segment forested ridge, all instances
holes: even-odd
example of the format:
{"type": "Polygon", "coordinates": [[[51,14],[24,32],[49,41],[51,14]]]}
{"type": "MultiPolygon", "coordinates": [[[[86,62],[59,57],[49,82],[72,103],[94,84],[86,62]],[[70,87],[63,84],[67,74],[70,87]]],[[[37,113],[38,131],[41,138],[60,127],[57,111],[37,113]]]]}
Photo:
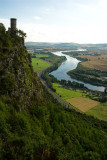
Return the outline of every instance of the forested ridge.
{"type": "Polygon", "coordinates": [[[31,60],[23,43],[23,36],[16,33],[10,34],[6,31],[4,26],[0,24],[0,159],[3,160],[89,160],[87,159],[96,160],[106,160],[107,154],[107,136],[106,131],[107,123],[81,113],[63,107],[50,95],[46,89],[41,83],[37,76],[34,72],[31,64],[31,60]]]}

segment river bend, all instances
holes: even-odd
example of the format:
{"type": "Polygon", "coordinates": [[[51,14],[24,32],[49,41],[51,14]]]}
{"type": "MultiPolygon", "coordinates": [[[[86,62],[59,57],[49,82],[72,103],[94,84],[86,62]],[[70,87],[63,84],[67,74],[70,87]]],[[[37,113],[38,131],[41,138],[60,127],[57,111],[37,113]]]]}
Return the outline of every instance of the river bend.
{"type": "MultiPolygon", "coordinates": [[[[50,74],[57,78],[58,80],[62,80],[62,79],[67,81],[70,80],[72,82],[73,81],[84,84],[84,86],[85,86],[90,89],[92,90],[104,92],[105,88],[106,87],[100,86],[98,86],[92,85],[88,83],[83,82],[72,78],[67,74],[67,72],[72,70],[75,69],[80,61],[75,58],[71,57],[68,55],[61,53],[64,52],[66,53],[68,51],[58,51],[56,52],[51,52],[54,54],[58,56],[64,56],[66,57],[66,61],[61,64],[57,70],[51,72],[50,74]]],[[[82,51],[80,50],[78,49],[77,51],[82,51]]],[[[83,51],[85,50],[81,50],[83,51]]]]}

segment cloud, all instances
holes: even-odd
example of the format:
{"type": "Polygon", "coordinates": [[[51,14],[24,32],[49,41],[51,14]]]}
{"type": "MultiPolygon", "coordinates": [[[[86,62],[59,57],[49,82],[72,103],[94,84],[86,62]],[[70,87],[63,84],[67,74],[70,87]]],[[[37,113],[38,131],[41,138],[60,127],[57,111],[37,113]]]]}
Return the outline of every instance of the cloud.
{"type": "Polygon", "coordinates": [[[75,17],[70,18],[74,21],[85,24],[88,24],[88,20],[82,19],[84,18],[76,17],[75,17]]]}
{"type": "Polygon", "coordinates": [[[82,9],[86,11],[91,12],[96,9],[91,5],[92,4],[88,5],[79,3],[75,3],[75,7],[76,6],[80,9],[82,9]]]}
{"type": "Polygon", "coordinates": [[[0,21],[3,23],[8,23],[9,21],[9,19],[6,19],[0,18],[0,21]]]}
{"type": "Polygon", "coordinates": [[[101,33],[101,29],[100,27],[96,27],[98,28],[92,26],[91,28],[90,26],[88,27],[70,27],[53,25],[39,24],[35,24],[31,23],[29,24],[22,23],[19,27],[27,33],[27,36],[26,41],[44,42],[69,42],[86,43],[106,43],[106,41],[107,33],[104,32],[107,26],[105,26],[101,33]]]}
{"type": "Polygon", "coordinates": [[[45,14],[49,14],[52,10],[49,8],[45,8],[43,12],[45,14]]]}
{"type": "Polygon", "coordinates": [[[107,9],[107,0],[100,0],[99,3],[100,6],[106,9],[107,9]]]}
{"type": "MultiPolygon", "coordinates": [[[[78,26],[72,27],[74,26],[64,26],[56,24],[57,25],[47,24],[40,24],[32,22],[34,23],[29,23],[22,21],[18,21],[17,26],[17,28],[23,30],[27,35],[26,41],[44,42],[68,42],[85,43],[106,43],[107,41],[106,36],[107,38],[107,31],[106,33],[107,24],[106,24],[102,26],[101,25],[97,26],[97,27],[90,24],[88,27],[88,25],[86,26],[82,25],[81,27],[77,25],[78,26]]],[[[5,26],[9,27],[9,20],[7,19],[0,18],[0,20],[5,26]]],[[[78,20],[80,19],[76,18],[77,21],[80,21],[78,20]]]]}
{"type": "Polygon", "coordinates": [[[35,16],[34,19],[37,20],[41,20],[41,17],[37,16],[35,16]]]}
{"type": "Polygon", "coordinates": [[[1,18],[0,19],[0,23],[3,23],[5,26],[7,30],[9,26],[10,28],[10,20],[9,19],[1,18]]]}

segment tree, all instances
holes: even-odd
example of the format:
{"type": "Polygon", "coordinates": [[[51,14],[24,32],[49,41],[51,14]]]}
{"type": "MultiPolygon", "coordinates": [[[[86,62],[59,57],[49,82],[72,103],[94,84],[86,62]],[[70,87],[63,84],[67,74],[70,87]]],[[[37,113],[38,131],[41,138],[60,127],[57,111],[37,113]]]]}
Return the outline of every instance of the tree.
{"type": "Polygon", "coordinates": [[[22,30],[17,30],[16,33],[18,33],[19,36],[23,38],[27,37],[26,36],[26,32],[25,34],[22,30]]]}

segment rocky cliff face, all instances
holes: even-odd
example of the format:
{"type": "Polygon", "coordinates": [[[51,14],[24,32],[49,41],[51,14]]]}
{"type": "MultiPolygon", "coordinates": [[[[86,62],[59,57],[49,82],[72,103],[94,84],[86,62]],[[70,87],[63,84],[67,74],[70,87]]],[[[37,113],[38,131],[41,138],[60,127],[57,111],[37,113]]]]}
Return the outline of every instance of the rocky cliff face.
{"type": "Polygon", "coordinates": [[[6,32],[4,27],[2,25],[2,29],[0,31],[0,95],[7,95],[11,96],[15,101],[17,100],[19,104],[21,104],[23,108],[25,105],[30,106],[32,102],[33,98],[38,103],[39,99],[41,102],[42,94],[42,88],[36,76],[34,76],[34,74],[31,63],[31,59],[27,52],[26,48],[23,43],[23,38],[18,36],[17,34],[10,35],[8,32],[6,32]]]}

